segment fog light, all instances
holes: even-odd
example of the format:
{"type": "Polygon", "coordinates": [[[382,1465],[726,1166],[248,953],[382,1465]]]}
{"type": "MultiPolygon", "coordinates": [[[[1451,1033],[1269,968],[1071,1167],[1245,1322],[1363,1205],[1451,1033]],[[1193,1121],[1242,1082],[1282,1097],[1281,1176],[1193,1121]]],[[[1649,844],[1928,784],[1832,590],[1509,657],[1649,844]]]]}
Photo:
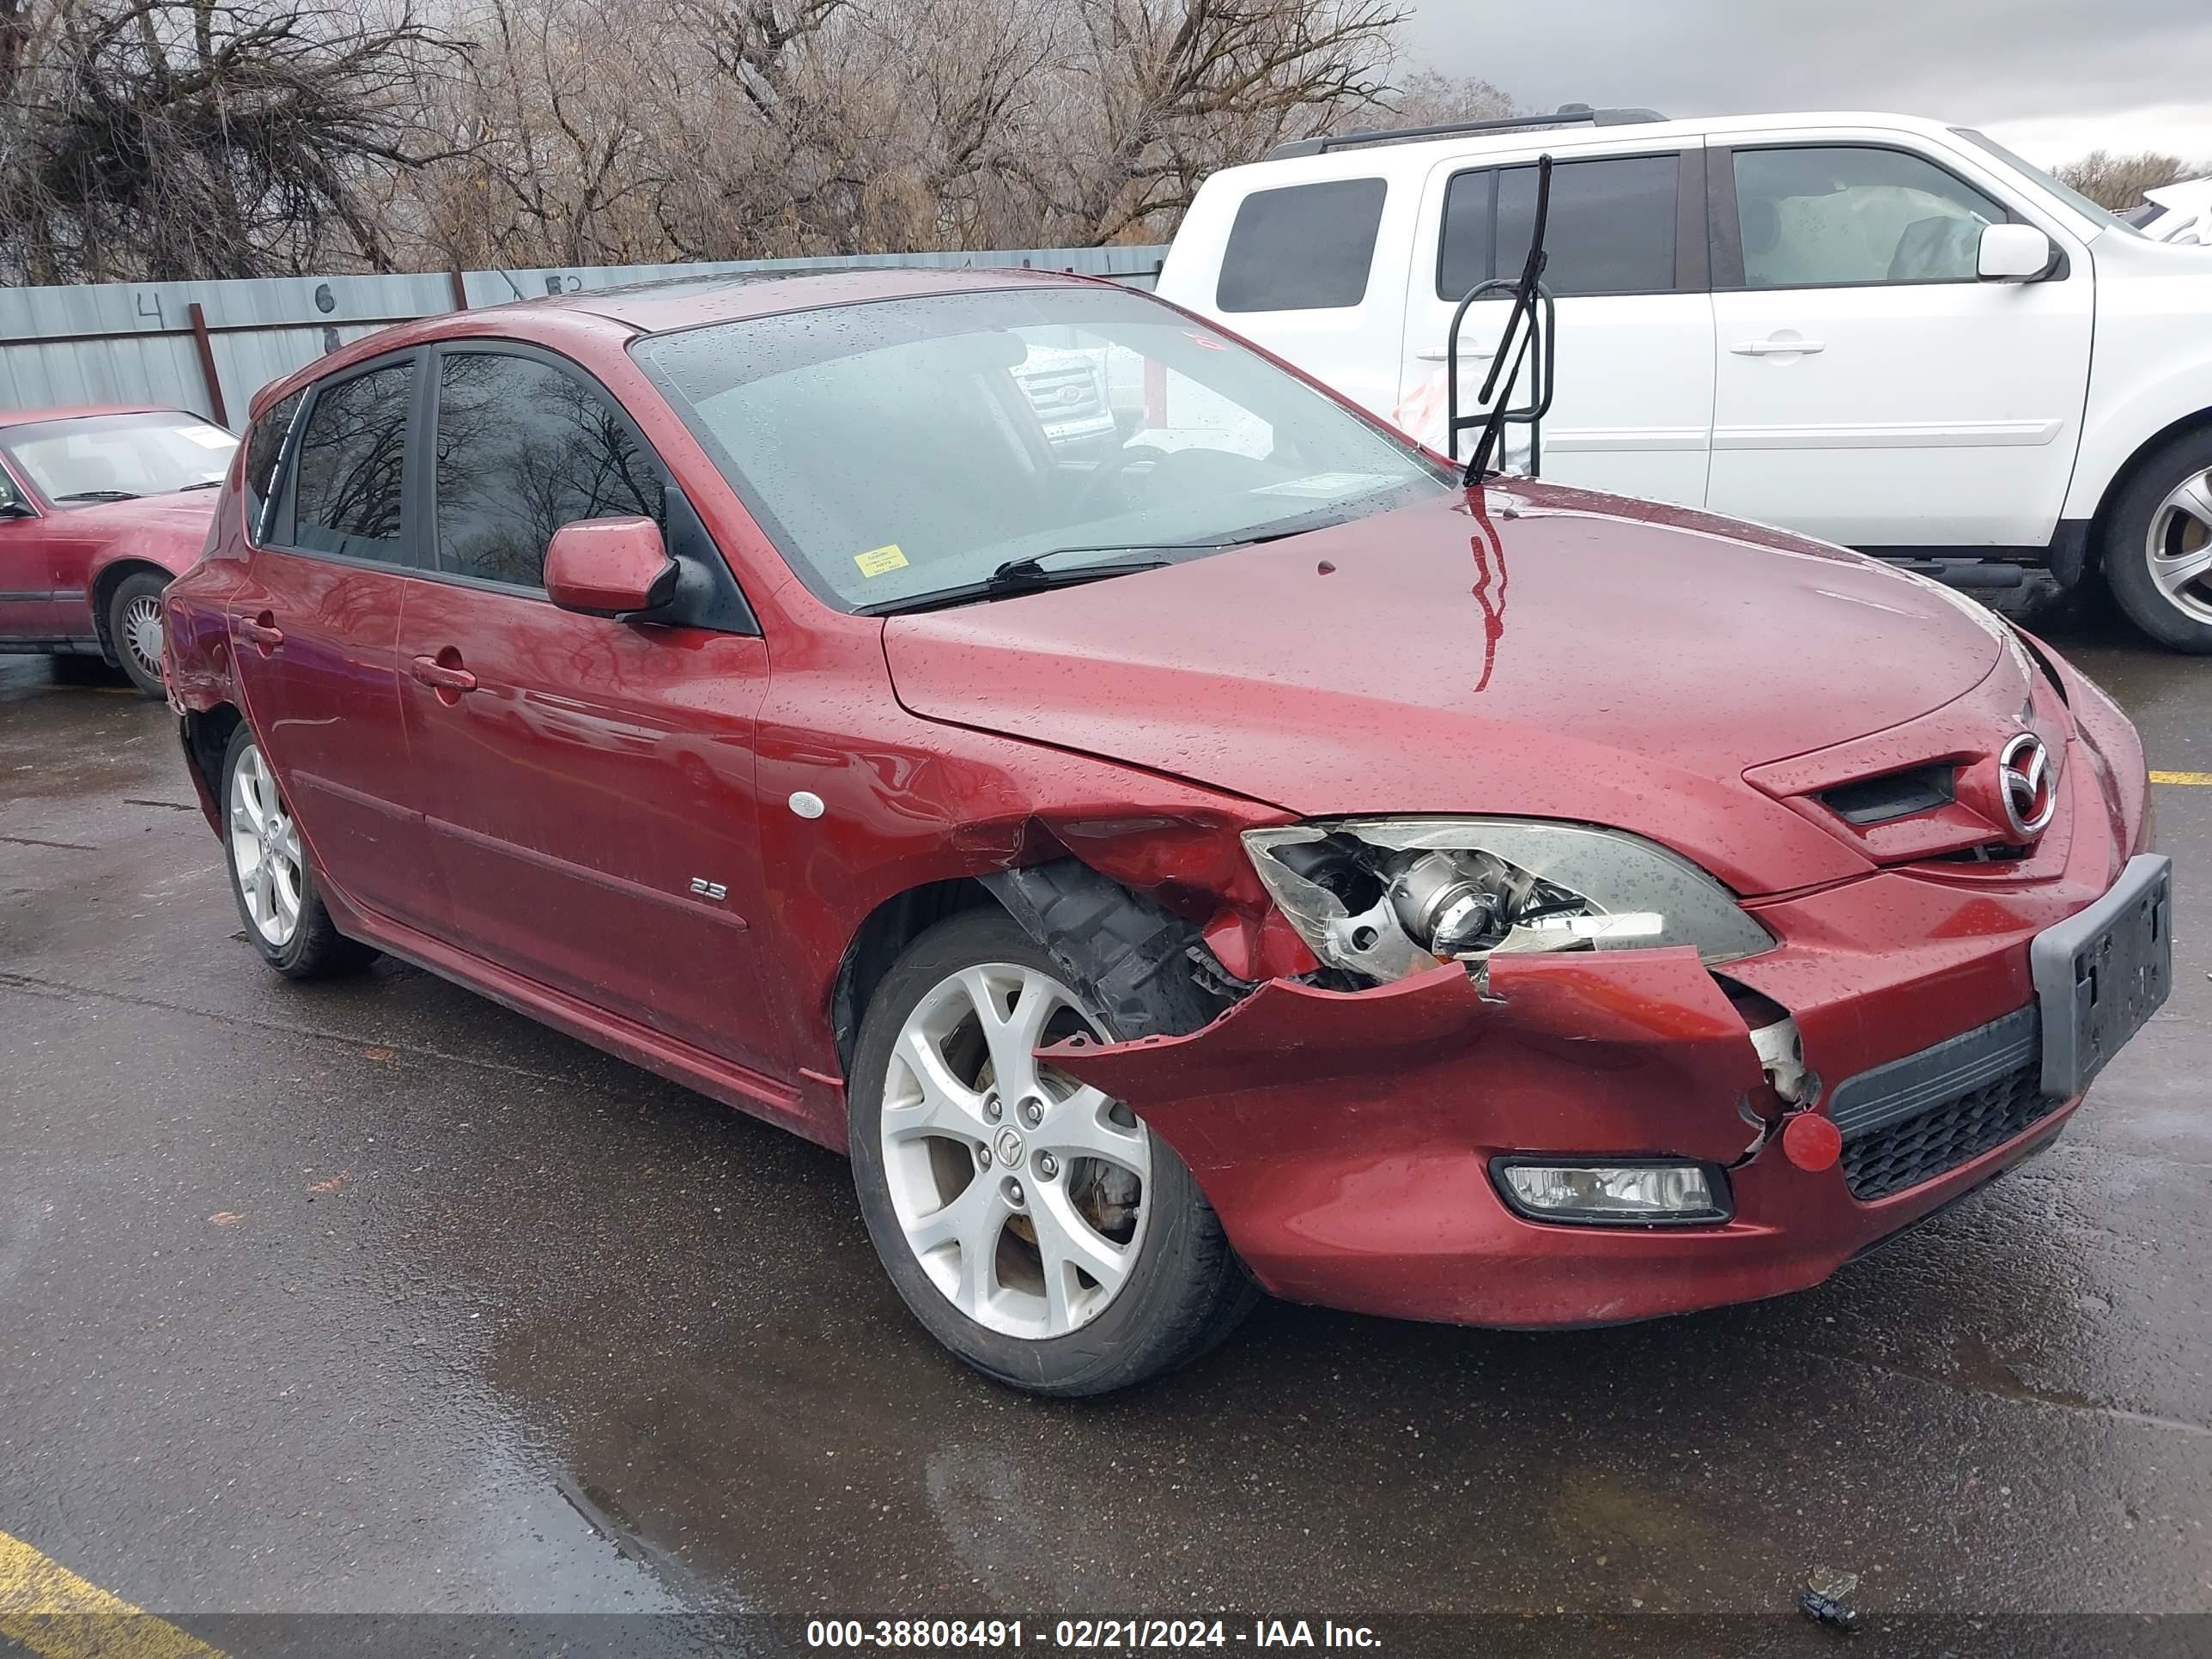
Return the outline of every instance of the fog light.
{"type": "Polygon", "coordinates": [[[1595,1224],[1713,1222],[1727,1219],[1726,1185],[1717,1171],[1698,1164],[1674,1162],[1598,1164],[1565,1164],[1501,1161],[1492,1167],[1503,1196],[1513,1209],[1531,1219],[1595,1224]]]}

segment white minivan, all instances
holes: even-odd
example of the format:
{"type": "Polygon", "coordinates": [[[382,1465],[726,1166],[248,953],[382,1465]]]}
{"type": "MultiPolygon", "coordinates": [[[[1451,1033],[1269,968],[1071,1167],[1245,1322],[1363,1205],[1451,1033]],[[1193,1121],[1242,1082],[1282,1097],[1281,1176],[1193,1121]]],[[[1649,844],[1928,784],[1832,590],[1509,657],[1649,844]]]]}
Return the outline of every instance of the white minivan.
{"type": "MultiPolygon", "coordinates": [[[[1168,253],[1158,291],[1256,341],[1437,447],[1445,448],[1446,336],[1459,302],[1477,284],[1519,274],[1532,228],[1538,156],[1554,157],[1545,282],[1556,298],[1554,401],[1542,432],[1542,472],[1558,480],[1774,523],[1897,560],[2019,611],[2100,573],[2133,620],[2169,647],[2212,653],[2212,248],[2157,243],[1974,131],[1879,113],[1664,120],[1648,112],[1570,107],[1552,117],[1305,140],[1206,181],[1168,253]]],[[[1501,297],[1473,305],[1461,337],[1462,395],[1472,404],[1507,307],[1501,297]]]]}

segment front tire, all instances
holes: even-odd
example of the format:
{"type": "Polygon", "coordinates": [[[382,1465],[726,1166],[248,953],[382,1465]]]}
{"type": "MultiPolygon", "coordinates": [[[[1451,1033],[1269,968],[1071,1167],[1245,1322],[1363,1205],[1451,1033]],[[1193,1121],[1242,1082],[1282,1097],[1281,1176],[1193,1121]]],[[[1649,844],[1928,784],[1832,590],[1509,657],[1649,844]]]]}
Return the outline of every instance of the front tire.
{"type": "Polygon", "coordinates": [[[241,721],[229,741],[222,768],[223,844],[234,894],[247,938],[272,968],[290,979],[315,979],[357,971],[374,960],[377,951],[338,933],[317,891],[314,872],[296,825],[250,727],[241,721]]]}
{"type": "Polygon", "coordinates": [[[2123,610],[2145,633],[2170,649],[2212,655],[2212,430],[2183,434],[2153,454],[2117,502],[2104,538],[2102,555],[2106,581],[2123,610]]]}
{"type": "Polygon", "coordinates": [[[106,620],[109,642],[119,666],[141,694],[157,701],[165,697],[161,666],[161,596],[170,579],[150,571],[138,571],[122,580],[109,599],[106,620]]]}
{"type": "Polygon", "coordinates": [[[995,1381],[1041,1395],[1079,1397],[1128,1386],[1182,1365],[1227,1335],[1255,1299],[1217,1218],[1181,1159],[1121,1104],[1032,1059],[1032,1049],[1078,1032],[1110,1041],[1104,1022],[1066,985],[1048,952],[1007,915],[994,908],[963,912],[916,939],[880,983],[863,1018],[848,1093],[851,1152],[858,1200],[878,1254],[907,1306],[944,1346],[995,1381]]]}

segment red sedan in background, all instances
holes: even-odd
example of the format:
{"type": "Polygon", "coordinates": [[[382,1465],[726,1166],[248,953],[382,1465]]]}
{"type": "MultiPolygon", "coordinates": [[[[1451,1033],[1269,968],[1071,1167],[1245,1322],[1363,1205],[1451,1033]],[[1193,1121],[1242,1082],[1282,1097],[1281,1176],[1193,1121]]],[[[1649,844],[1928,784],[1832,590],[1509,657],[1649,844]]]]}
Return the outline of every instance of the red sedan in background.
{"type": "Polygon", "coordinates": [[[1046,275],[886,271],[659,285],[442,317],[362,339],[264,393],[204,561],[168,590],[167,659],[185,752],[254,945],[280,973],[325,975],[386,951],[851,1156],[863,1215],[893,1285],[931,1333],[988,1375],[1041,1393],[1095,1394],[1178,1364],[1228,1331],[1257,1286],[1304,1300],[1401,1316],[1536,1328],[1632,1319],[1797,1290],[2048,1143],[2171,977],[2169,866],[2152,847],[2143,757],[2117,707],[2053,653],[1962,599],[1850,552],[1705,515],[1509,478],[1480,484],[1229,334],[1142,294],[1046,275]],[[1109,440],[1056,441],[1039,364],[1111,404],[1109,440]]]}
{"type": "Polygon", "coordinates": [[[145,696],[161,697],[161,594],[170,580],[190,567],[204,546],[213,512],[213,496],[238,446],[235,436],[191,413],[172,409],[106,406],[0,412],[0,652],[49,652],[63,661],[98,659],[123,670],[145,696]]]}

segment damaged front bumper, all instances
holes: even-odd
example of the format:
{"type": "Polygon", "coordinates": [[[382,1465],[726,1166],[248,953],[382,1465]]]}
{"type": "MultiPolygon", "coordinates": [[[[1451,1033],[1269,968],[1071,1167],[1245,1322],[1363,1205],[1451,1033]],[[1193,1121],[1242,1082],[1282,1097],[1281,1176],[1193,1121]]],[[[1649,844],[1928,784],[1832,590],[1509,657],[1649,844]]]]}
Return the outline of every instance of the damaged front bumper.
{"type": "Polygon", "coordinates": [[[1682,1158],[1727,1168],[1762,1138],[1755,1118],[1780,1110],[1748,1028],[1692,950],[1495,958],[1484,987],[1457,964],[1370,991],[1344,994],[1274,980],[1194,1035],[1048,1051],[1054,1065],[1127,1101],[1189,1165],[1249,1267],[1266,1289],[1288,1298],[1391,1316],[1502,1327],[1563,1327],[1626,1321],[1775,1294],[1809,1285],[1909,1215],[1869,1214],[1850,1200],[1836,1170],[1798,1170],[1772,1146],[1729,1174],[1734,1214],[1721,1224],[1595,1227],[1528,1221],[1510,1211],[1492,1184],[1492,1160],[1510,1155],[1682,1158]]]}
{"type": "MultiPolygon", "coordinates": [[[[1287,1298],[1391,1316],[1509,1328],[1558,1328],[1624,1322],[1773,1296],[1816,1285],[1847,1261],[2038,1150],[2058,1132],[2079,1103],[2036,1096],[2031,1060],[2026,1110],[1996,1123],[1957,1160],[1900,1189],[1854,1193],[1856,1164],[1799,1168],[1775,1133],[1799,1055],[1755,1035],[1693,950],[1672,949],[1493,957],[1478,975],[1455,963],[1369,991],[1335,993],[1278,978],[1195,1034],[1046,1050],[1054,1066],[1127,1102],[1188,1164],[1249,1268],[1266,1288],[1287,1298]],[[1506,1206],[1492,1179],[1498,1159],[1683,1159],[1725,1170],[1732,1210],[1717,1224],[1597,1226],[1528,1220],[1506,1206]]],[[[1885,875],[1770,911],[1785,943],[1768,957],[1730,966],[1729,975],[1788,1006],[1802,1028],[1804,1066],[1844,1085],[1984,1026],[2003,1042],[2033,998],[2028,954],[2036,934],[2090,896],[2064,882],[2032,895],[1968,895],[1903,875],[1885,875]],[[1905,916],[1923,944],[1859,952],[1832,943],[1870,916],[1905,916]],[[1956,927],[1962,903],[1978,914],[1971,937],[1956,927]]],[[[1866,1091],[1825,1089],[1821,1105],[1866,1091]]]]}

